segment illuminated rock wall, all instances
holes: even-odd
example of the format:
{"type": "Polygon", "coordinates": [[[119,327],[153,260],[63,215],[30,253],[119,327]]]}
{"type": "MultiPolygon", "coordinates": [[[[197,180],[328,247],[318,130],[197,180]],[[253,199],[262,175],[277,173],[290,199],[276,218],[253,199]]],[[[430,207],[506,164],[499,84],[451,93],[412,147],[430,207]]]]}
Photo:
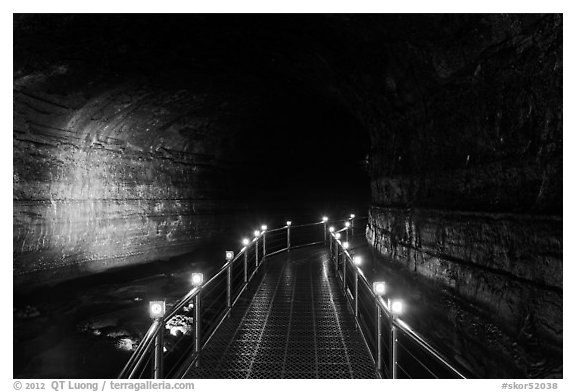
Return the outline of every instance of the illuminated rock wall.
{"type": "Polygon", "coordinates": [[[14,159],[14,271],[17,283],[33,272],[52,270],[56,277],[65,266],[74,275],[98,271],[114,266],[148,261],[186,252],[197,244],[196,239],[214,235],[225,226],[226,219],[216,220],[216,214],[235,208],[234,202],[219,199],[225,197],[229,178],[225,174],[229,165],[217,158],[222,134],[217,137],[207,134],[209,119],[193,110],[184,116],[179,106],[186,105],[198,108],[203,99],[188,94],[152,92],[146,87],[124,86],[86,97],[79,92],[69,91],[64,94],[45,94],[46,87],[37,80],[24,79],[16,82],[15,100],[14,159]]]}
{"type": "MultiPolygon", "coordinates": [[[[390,120],[373,128],[371,163],[373,204],[367,236],[374,247],[394,264],[445,289],[449,289],[509,334],[514,344],[530,349],[531,355],[512,358],[514,349],[493,354],[515,363],[522,375],[528,377],[558,376],[561,372],[563,284],[562,197],[562,46],[560,17],[545,17],[530,21],[526,19],[510,24],[486,24],[461,38],[468,43],[466,56],[457,56],[458,40],[446,43],[451,49],[424,52],[414,49],[413,55],[422,62],[418,72],[422,76],[427,63],[429,73],[421,87],[422,95],[417,92],[418,77],[400,73],[395,90],[413,93],[403,104],[387,116],[390,120]]],[[[471,330],[470,342],[483,335],[471,330]]]]}

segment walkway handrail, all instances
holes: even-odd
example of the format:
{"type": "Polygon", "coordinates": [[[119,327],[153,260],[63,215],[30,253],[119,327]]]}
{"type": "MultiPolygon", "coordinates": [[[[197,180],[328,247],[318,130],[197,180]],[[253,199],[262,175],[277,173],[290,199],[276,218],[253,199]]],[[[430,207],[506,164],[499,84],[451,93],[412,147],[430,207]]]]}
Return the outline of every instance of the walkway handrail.
{"type": "Polygon", "coordinates": [[[352,255],[348,251],[348,242],[340,240],[340,232],[349,228],[345,227],[340,230],[331,232],[330,239],[330,256],[349,304],[352,308],[355,316],[357,326],[362,334],[380,374],[392,378],[399,378],[398,370],[402,372],[404,377],[418,376],[424,372],[436,378],[466,378],[462,372],[458,370],[429,342],[410,327],[406,322],[399,318],[401,311],[401,304],[395,312],[393,299],[384,302],[385,282],[375,282],[370,284],[352,255]],[[359,306],[360,286],[378,309],[373,328],[363,321],[370,320],[371,315],[359,306]],[[414,344],[438,363],[432,370],[432,364],[424,363],[425,359],[419,358],[405,346],[399,344],[398,331],[402,333],[407,342],[414,344]],[[388,358],[384,358],[383,345],[385,344],[382,339],[383,331],[382,326],[384,322],[389,326],[388,358]],[[353,271],[353,278],[349,279],[346,274],[347,270],[353,271]],[[399,352],[404,352],[404,362],[398,358],[399,352]],[[412,357],[411,369],[403,363],[408,362],[412,357]],[[369,339],[370,334],[375,332],[375,339],[369,339]],[[417,373],[411,376],[410,371],[417,373]],[[372,346],[368,340],[374,341],[372,346]],[[381,320],[383,315],[387,320],[381,320]],[[382,366],[387,362],[388,366],[382,366]],[[348,281],[352,279],[352,284],[348,281]]]}
{"type": "Polygon", "coordinates": [[[165,301],[151,301],[149,311],[153,321],[135,351],[120,373],[118,378],[136,378],[145,375],[147,364],[151,365],[153,378],[159,378],[183,374],[198,358],[202,349],[206,346],[232,310],[241,295],[245,291],[269,256],[299,247],[325,243],[330,248],[330,256],[345,293],[348,303],[352,306],[356,322],[381,376],[395,378],[402,376],[411,377],[410,373],[417,366],[436,378],[445,374],[449,377],[464,378],[463,374],[448,362],[434,347],[397,316],[394,306],[385,302],[381,293],[376,291],[367,279],[346,248],[349,243],[339,240],[343,231],[348,241],[349,233],[353,235],[355,221],[367,218],[352,217],[335,222],[349,222],[338,231],[333,227],[328,228],[328,220],[325,216],[320,222],[296,225],[289,221],[284,226],[269,230],[265,225],[255,231],[252,239],[245,238],[241,249],[235,254],[231,251],[226,251],[226,263],[205,283],[201,273],[192,274],[193,288],[166,311],[165,301]],[[389,326],[390,337],[388,366],[382,366],[387,361],[384,357],[383,323],[389,326]],[[359,300],[362,293],[367,295],[369,307],[377,311],[376,319],[371,321],[371,311],[365,309],[366,301],[359,300]],[[411,351],[406,344],[415,344],[428,358],[411,351]],[[176,348],[180,342],[186,345],[182,356],[176,348]],[[168,359],[172,360],[170,369],[165,371],[164,366],[168,359]],[[165,329],[170,329],[169,340],[165,343],[165,329]],[[347,279],[347,270],[353,273],[354,279],[347,279]],[[398,353],[407,357],[398,359],[398,353]],[[165,350],[170,344],[173,350],[165,350]],[[404,360],[413,358],[412,363],[404,360]],[[225,300],[221,298],[225,292],[225,300]]]}
{"type": "MultiPolygon", "coordinates": [[[[182,369],[193,363],[225,319],[255,276],[268,256],[300,247],[326,242],[328,232],[325,220],[318,222],[294,225],[289,221],[283,226],[269,230],[265,225],[255,232],[251,240],[247,238],[242,241],[244,246],[236,255],[231,251],[226,252],[226,262],[208,281],[204,282],[202,274],[192,274],[193,288],[166,311],[165,301],[150,301],[150,313],[153,320],[151,325],[138,346],[120,373],[118,378],[135,378],[143,376],[149,363],[152,367],[153,378],[162,378],[170,374],[180,373],[182,369]],[[184,325],[186,331],[193,331],[193,349],[191,353],[186,349],[183,357],[187,360],[177,359],[170,370],[164,371],[164,363],[171,353],[165,353],[164,332],[174,320],[184,325]],[[309,242],[309,233],[303,238],[294,237],[294,229],[303,230],[310,229],[315,230],[312,234],[318,237],[309,242]],[[223,282],[225,276],[226,296],[225,307],[221,306],[223,301],[219,300],[219,287],[223,282]],[[208,298],[212,294],[215,299],[207,306],[201,306],[201,298],[208,298]],[[216,313],[215,318],[211,319],[207,328],[202,321],[210,313],[216,313]],[[193,309],[193,316],[176,317],[181,313],[191,313],[193,309]],[[152,306],[159,306],[157,314],[152,311],[152,306]],[[319,226],[323,226],[321,231],[314,228],[319,226]]],[[[176,343],[186,339],[184,334],[176,343]]]]}

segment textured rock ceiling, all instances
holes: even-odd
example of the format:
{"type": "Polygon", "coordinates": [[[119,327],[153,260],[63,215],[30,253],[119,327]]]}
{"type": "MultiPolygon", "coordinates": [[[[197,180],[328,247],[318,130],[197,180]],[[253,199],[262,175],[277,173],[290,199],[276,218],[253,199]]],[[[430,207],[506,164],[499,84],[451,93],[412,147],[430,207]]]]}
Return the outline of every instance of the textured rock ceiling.
{"type": "MultiPolygon", "coordinates": [[[[24,15],[15,18],[15,91],[54,101],[72,111],[48,121],[55,128],[74,129],[75,137],[91,144],[106,139],[122,148],[171,153],[211,154],[237,161],[243,140],[252,140],[251,156],[257,161],[269,160],[299,149],[288,142],[317,134],[319,139],[349,138],[349,155],[352,166],[370,152],[370,170],[375,187],[379,178],[394,178],[395,184],[405,182],[404,176],[429,176],[429,172],[442,172],[466,165],[484,166],[493,161],[515,160],[516,171],[527,171],[523,192],[508,201],[509,187],[501,186],[512,173],[496,166],[479,174],[484,177],[493,177],[493,170],[504,173],[491,184],[486,180],[475,190],[492,192],[499,202],[488,206],[471,196],[463,197],[461,186],[451,190],[464,209],[537,210],[558,211],[559,184],[556,180],[559,132],[559,116],[547,108],[561,102],[557,93],[561,78],[561,16],[539,15],[277,15],[264,17],[244,15],[77,16],[24,15]],[[284,142],[270,147],[271,127],[284,142]],[[330,126],[317,126],[320,117],[331,118],[330,126]],[[371,148],[368,152],[366,132],[370,134],[371,148]]],[[[405,185],[394,185],[380,203],[441,205],[442,192],[419,184],[428,196],[403,190],[405,185]]],[[[314,155],[299,153],[314,165],[314,155]]],[[[316,161],[327,161],[329,156],[323,156],[316,161]]]]}

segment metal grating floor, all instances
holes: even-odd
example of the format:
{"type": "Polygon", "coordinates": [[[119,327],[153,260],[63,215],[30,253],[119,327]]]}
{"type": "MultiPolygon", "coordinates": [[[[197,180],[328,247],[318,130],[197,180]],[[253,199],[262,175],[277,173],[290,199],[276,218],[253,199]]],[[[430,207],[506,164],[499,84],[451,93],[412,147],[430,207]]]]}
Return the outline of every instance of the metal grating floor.
{"type": "Polygon", "coordinates": [[[377,374],[369,352],[360,334],[355,328],[354,316],[347,306],[346,300],[330,266],[328,253],[324,247],[306,247],[279,254],[266,260],[262,279],[245,293],[233,309],[231,317],[226,320],[203,351],[197,364],[187,371],[185,378],[363,378],[376,378],[377,374]]]}

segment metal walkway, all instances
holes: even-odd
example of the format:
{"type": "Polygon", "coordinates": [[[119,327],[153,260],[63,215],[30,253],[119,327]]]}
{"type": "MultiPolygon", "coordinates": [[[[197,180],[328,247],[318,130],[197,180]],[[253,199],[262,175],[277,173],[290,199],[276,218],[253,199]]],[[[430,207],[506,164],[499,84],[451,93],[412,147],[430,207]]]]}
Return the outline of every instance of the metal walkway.
{"type": "Polygon", "coordinates": [[[316,223],[293,225],[288,220],[285,226],[270,230],[264,225],[253,233],[255,237],[242,239],[243,248],[235,255],[233,251],[226,251],[226,263],[205,282],[201,272],[191,273],[192,290],[167,308],[166,300],[149,301],[149,313],[152,323],[121,372],[119,378],[146,378],[151,374],[154,378],[458,378],[466,377],[401,318],[403,310],[402,300],[387,294],[385,281],[369,282],[361,269],[362,257],[350,253],[348,240],[354,233],[354,222],[359,220],[352,214],[349,219],[333,222],[345,224],[340,230],[327,226],[327,217],[316,223]]]}
{"type": "Polygon", "coordinates": [[[342,290],[339,286],[329,260],[329,253],[323,245],[299,249],[269,257],[261,271],[262,276],[248,291],[244,292],[228,319],[224,322],[200,355],[199,361],[186,372],[185,378],[378,378],[374,363],[360,333],[355,327],[355,319],[347,304],[342,290]]]}

